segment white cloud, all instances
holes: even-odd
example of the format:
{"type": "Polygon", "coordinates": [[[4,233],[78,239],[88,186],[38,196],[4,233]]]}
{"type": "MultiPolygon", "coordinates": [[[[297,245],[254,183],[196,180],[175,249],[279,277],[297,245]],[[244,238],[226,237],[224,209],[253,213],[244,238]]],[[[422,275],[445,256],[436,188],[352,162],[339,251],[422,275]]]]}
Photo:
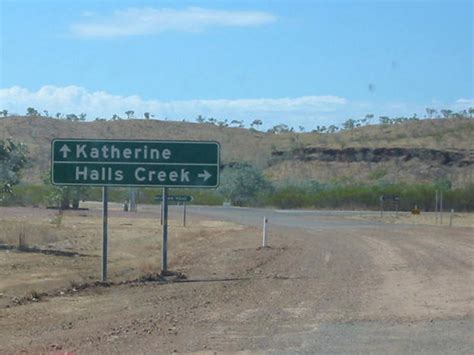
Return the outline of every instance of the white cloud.
{"type": "Polygon", "coordinates": [[[454,107],[458,109],[463,109],[470,108],[474,107],[474,98],[461,98],[457,100],[456,101],[454,107]]]}
{"type": "Polygon", "coordinates": [[[134,110],[137,117],[143,117],[143,112],[149,112],[158,118],[181,119],[193,120],[199,115],[221,119],[232,119],[244,120],[248,123],[254,119],[275,120],[284,121],[290,124],[298,124],[302,120],[313,119],[321,114],[332,113],[340,110],[347,104],[347,100],[341,97],[329,95],[319,96],[305,96],[293,98],[279,98],[243,99],[229,100],[225,99],[209,100],[191,100],[173,101],[145,100],[136,95],[128,96],[113,95],[103,91],[91,92],[82,87],[74,86],[59,87],[53,86],[44,86],[35,92],[18,86],[0,89],[0,108],[5,109],[12,113],[25,113],[27,107],[33,107],[40,111],[47,110],[53,115],[57,112],[65,113],[87,113],[89,118],[101,117],[110,118],[114,113],[123,116],[126,110],[134,110]]]}
{"type": "Polygon", "coordinates": [[[146,100],[137,95],[126,96],[114,95],[104,91],[91,92],[82,87],[76,86],[59,87],[48,85],[34,91],[18,86],[0,89],[0,109],[7,109],[10,113],[25,114],[27,107],[33,107],[39,111],[48,110],[52,116],[59,112],[64,114],[73,113],[86,113],[88,119],[101,118],[109,118],[116,114],[125,117],[125,111],[131,110],[135,111],[135,117],[143,117],[144,112],[149,112],[159,119],[182,120],[194,121],[198,115],[219,119],[242,120],[248,125],[255,119],[263,119],[265,128],[281,123],[296,127],[301,126],[311,129],[319,125],[339,125],[349,118],[361,118],[370,113],[375,115],[372,123],[378,122],[378,117],[384,115],[392,117],[410,116],[417,112],[418,117],[424,117],[426,107],[432,107],[438,110],[448,108],[457,111],[473,107],[474,99],[461,98],[451,103],[425,104],[421,103],[387,102],[352,101],[335,95],[305,96],[290,98],[279,98],[192,100],[163,101],[154,99],[146,100]]]}
{"type": "Polygon", "coordinates": [[[275,15],[266,12],[258,11],[239,11],[217,10],[194,7],[190,7],[179,10],[167,8],[148,8],[132,8],[114,11],[110,16],[92,16],[88,14],[88,19],[84,22],[71,25],[71,32],[75,35],[82,37],[87,37],[110,38],[115,37],[159,34],[166,31],[174,31],[197,32],[202,31],[210,27],[238,27],[255,26],[272,23],[277,20],[275,15]]]}

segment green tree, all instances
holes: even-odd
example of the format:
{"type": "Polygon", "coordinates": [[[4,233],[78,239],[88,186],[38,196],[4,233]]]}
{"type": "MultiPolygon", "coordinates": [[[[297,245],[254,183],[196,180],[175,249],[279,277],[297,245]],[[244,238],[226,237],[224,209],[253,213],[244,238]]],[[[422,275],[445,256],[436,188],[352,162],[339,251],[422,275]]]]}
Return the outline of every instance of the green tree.
{"type": "Polygon", "coordinates": [[[12,187],[20,181],[21,172],[25,167],[27,163],[27,159],[26,155],[27,151],[25,145],[21,143],[15,143],[11,138],[6,140],[0,140],[0,200],[3,200],[4,197],[12,192],[12,187]]]}
{"type": "Polygon", "coordinates": [[[276,134],[287,133],[291,131],[287,124],[279,124],[277,125],[276,125],[267,131],[267,132],[276,134]]]}
{"type": "Polygon", "coordinates": [[[436,109],[430,108],[426,108],[427,117],[429,118],[433,118],[436,114],[437,113],[436,109]]]}
{"type": "Polygon", "coordinates": [[[127,115],[127,119],[132,119],[134,116],[134,112],[133,110],[129,110],[124,113],[127,115]]]}
{"type": "Polygon", "coordinates": [[[73,208],[78,208],[81,200],[83,200],[87,198],[90,192],[90,188],[86,186],[53,186],[51,183],[51,176],[48,172],[43,178],[44,184],[51,187],[48,198],[49,202],[55,206],[63,210],[73,208]]]}
{"type": "Polygon", "coordinates": [[[451,117],[453,113],[453,111],[448,109],[443,109],[440,111],[444,118],[446,118],[446,119],[451,117]]]}
{"type": "Polygon", "coordinates": [[[196,117],[196,122],[200,123],[204,123],[205,122],[205,118],[201,115],[198,115],[197,119],[196,117]]]}
{"type": "Polygon", "coordinates": [[[32,107],[28,107],[27,110],[26,115],[29,116],[39,116],[39,112],[35,109],[32,107]]]}
{"type": "Polygon", "coordinates": [[[220,194],[227,199],[234,205],[239,206],[256,204],[258,195],[263,194],[272,189],[271,184],[266,180],[261,171],[248,164],[237,164],[233,166],[225,168],[222,173],[220,179],[220,186],[218,189],[219,194],[220,194]]]}
{"type": "Polygon", "coordinates": [[[253,120],[253,121],[250,126],[252,127],[252,128],[261,126],[263,124],[262,120],[258,119],[257,119],[253,120]]]}
{"type": "Polygon", "coordinates": [[[0,113],[3,117],[7,117],[8,115],[8,110],[4,109],[5,110],[0,111],[0,113]]]}
{"type": "Polygon", "coordinates": [[[343,123],[343,128],[349,130],[353,129],[355,126],[356,121],[353,119],[349,119],[343,123]]]}
{"type": "Polygon", "coordinates": [[[468,110],[469,116],[471,118],[473,118],[474,116],[474,108],[472,107],[471,106],[468,110]]]}
{"type": "Polygon", "coordinates": [[[144,112],[144,118],[147,120],[151,119],[150,118],[150,113],[148,112],[144,112]]]}

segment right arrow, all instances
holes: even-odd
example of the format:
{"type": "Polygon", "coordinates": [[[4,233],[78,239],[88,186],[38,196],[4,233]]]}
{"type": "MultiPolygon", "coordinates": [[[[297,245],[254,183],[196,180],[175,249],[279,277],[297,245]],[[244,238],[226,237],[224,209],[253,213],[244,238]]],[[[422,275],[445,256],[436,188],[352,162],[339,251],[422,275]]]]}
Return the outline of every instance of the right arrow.
{"type": "Polygon", "coordinates": [[[67,145],[65,143],[59,151],[63,153],[63,157],[64,159],[67,158],[67,154],[71,151],[67,145]]]}
{"type": "Polygon", "coordinates": [[[203,173],[199,173],[198,176],[199,178],[203,178],[204,182],[208,180],[212,175],[206,170],[204,170],[203,173]]]}

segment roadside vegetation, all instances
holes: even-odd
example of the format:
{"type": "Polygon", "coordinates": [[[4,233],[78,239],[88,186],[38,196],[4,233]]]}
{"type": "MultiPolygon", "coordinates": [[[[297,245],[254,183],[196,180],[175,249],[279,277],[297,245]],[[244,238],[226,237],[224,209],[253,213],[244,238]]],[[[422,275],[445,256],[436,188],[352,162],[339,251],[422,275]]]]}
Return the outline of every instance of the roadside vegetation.
{"type": "MultiPolygon", "coordinates": [[[[434,211],[436,190],[442,190],[445,210],[453,209],[458,212],[474,211],[474,183],[461,188],[451,188],[449,181],[442,181],[432,184],[390,184],[379,182],[375,184],[341,183],[321,183],[316,181],[271,183],[262,173],[250,166],[227,169],[222,174],[221,186],[218,190],[202,189],[171,189],[170,194],[191,195],[195,198],[191,204],[202,205],[221,205],[226,202],[236,206],[271,207],[286,209],[304,208],[333,209],[357,209],[378,210],[380,206],[380,195],[395,195],[400,197],[399,207],[401,211],[409,211],[416,206],[423,211],[434,211]]],[[[12,193],[7,195],[0,203],[1,206],[46,206],[65,209],[79,207],[81,201],[101,201],[101,187],[63,188],[59,189],[50,185],[20,184],[12,188],[12,193]],[[68,200],[73,196],[74,203],[66,205],[61,201],[68,200]]],[[[162,190],[158,188],[138,188],[137,204],[156,204],[155,196],[161,195],[162,190]]],[[[109,188],[109,198],[111,202],[123,203],[129,199],[129,188],[109,188]]],[[[395,209],[395,205],[386,202],[385,209],[395,209]]]]}
{"type": "MultiPolygon", "coordinates": [[[[220,135],[210,137],[222,142],[225,150],[220,188],[216,189],[171,189],[171,193],[193,195],[193,205],[221,205],[225,202],[235,206],[265,206],[279,208],[357,209],[377,210],[380,206],[379,198],[383,195],[396,195],[400,197],[400,210],[408,211],[416,206],[425,211],[435,210],[435,190],[443,190],[445,210],[474,211],[474,184],[472,178],[472,169],[469,165],[472,154],[472,143],[468,142],[473,130],[474,108],[458,112],[447,110],[436,110],[428,108],[422,122],[417,116],[392,118],[381,116],[378,120],[370,114],[361,119],[350,119],[341,126],[317,127],[314,134],[305,133],[305,127],[299,127],[299,134],[291,127],[281,124],[261,133],[263,121],[254,119],[249,130],[226,130],[219,127],[246,128],[242,121],[224,121],[198,116],[192,132],[176,125],[170,125],[164,137],[175,136],[180,132],[188,132],[179,139],[209,139],[210,126],[203,132],[199,132],[198,126],[213,125],[220,135]],[[449,178],[439,181],[419,178],[424,183],[409,182],[403,178],[403,165],[395,167],[400,173],[396,180],[387,178],[393,168],[388,164],[378,166],[370,171],[362,178],[360,166],[354,163],[333,159],[339,170],[334,170],[332,180],[322,177],[303,177],[303,167],[308,167],[311,162],[307,156],[301,155],[305,147],[324,147],[334,149],[349,147],[434,147],[439,149],[441,154],[448,150],[453,154],[465,154],[463,165],[449,173],[438,174],[449,178]],[[345,175],[338,173],[344,169],[345,175]],[[461,184],[459,176],[463,177],[461,184]]],[[[49,142],[46,131],[52,129],[51,125],[40,125],[39,122],[63,120],[85,122],[86,114],[52,114],[29,107],[26,116],[34,117],[35,129],[28,130],[21,125],[29,122],[21,121],[4,127],[15,127],[27,133],[22,136],[15,131],[4,131],[28,143],[29,153],[24,144],[8,139],[0,141],[0,206],[44,206],[64,209],[80,207],[81,201],[101,201],[101,187],[57,187],[50,184],[49,174],[43,175],[49,168],[49,142]]],[[[90,127],[80,122],[73,127],[67,126],[68,130],[80,127],[97,130],[97,135],[111,137],[124,134],[124,127],[98,126],[90,127]],[[107,133],[112,127],[115,131],[107,133]]],[[[140,188],[137,194],[137,204],[152,204],[161,192],[160,188],[140,188]]],[[[129,200],[130,190],[126,188],[110,188],[109,201],[123,203],[129,200]]],[[[152,127],[135,125],[126,130],[141,135],[139,128],[153,133],[152,127]]],[[[127,121],[135,119],[135,111],[130,110],[126,112],[127,121]]],[[[13,117],[4,109],[0,114],[1,118],[13,117]]],[[[66,131],[56,131],[48,136],[64,135],[66,131]]],[[[81,131],[78,136],[93,135],[88,131],[81,131]]],[[[145,121],[153,117],[151,113],[145,113],[145,121]]],[[[355,153],[353,161],[357,161],[357,150],[351,148],[355,153]]],[[[117,114],[111,121],[122,120],[117,114]]],[[[425,165],[439,164],[430,160],[425,165]]],[[[421,177],[414,172],[415,179],[421,177]]],[[[309,168],[318,171],[319,167],[309,168]]]]}
{"type": "Polygon", "coordinates": [[[12,193],[12,188],[20,182],[21,173],[27,163],[27,158],[26,156],[27,152],[25,144],[15,142],[11,139],[6,140],[0,140],[0,201],[4,200],[8,196],[12,193]]]}

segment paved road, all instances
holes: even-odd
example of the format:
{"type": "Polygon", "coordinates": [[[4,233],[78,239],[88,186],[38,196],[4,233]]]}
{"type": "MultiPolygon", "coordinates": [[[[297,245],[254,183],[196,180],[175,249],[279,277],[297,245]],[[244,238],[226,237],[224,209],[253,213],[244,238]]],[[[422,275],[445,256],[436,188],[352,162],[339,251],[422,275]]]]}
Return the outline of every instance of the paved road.
{"type": "Polygon", "coordinates": [[[356,226],[371,226],[380,225],[380,223],[363,221],[347,220],[340,217],[345,217],[365,215],[379,215],[379,212],[367,211],[322,211],[300,210],[282,210],[251,208],[229,207],[192,206],[188,209],[192,213],[210,218],[215,218],[253,226],[261,226],[264,217],[267,217],[272,226],[281,227],[307,229],[349,228],[356,226]]]}

